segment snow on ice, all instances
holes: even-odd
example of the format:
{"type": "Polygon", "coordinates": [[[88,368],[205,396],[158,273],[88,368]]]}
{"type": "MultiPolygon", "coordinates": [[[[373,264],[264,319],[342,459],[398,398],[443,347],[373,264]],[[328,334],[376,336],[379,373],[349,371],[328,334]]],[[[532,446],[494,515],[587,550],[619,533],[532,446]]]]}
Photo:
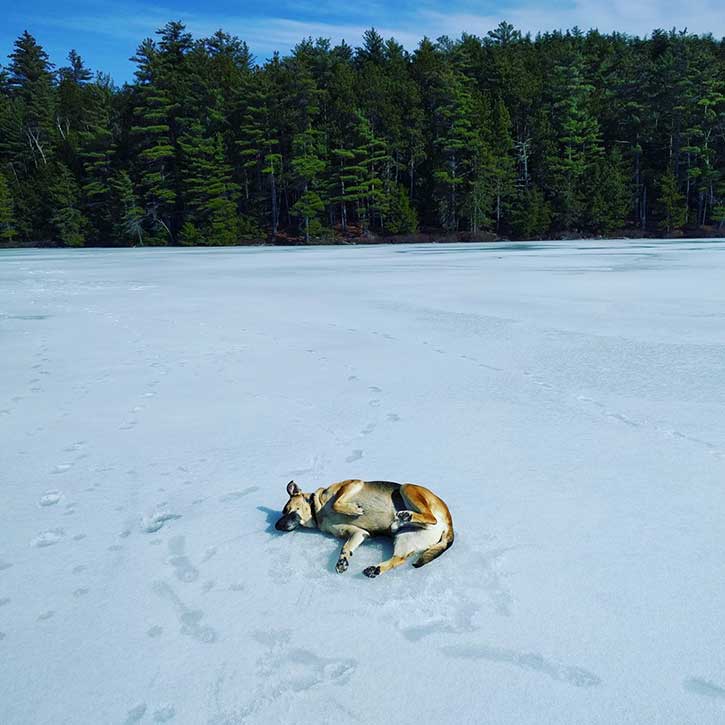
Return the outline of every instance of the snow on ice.
{"type": "Polygon", "coordinates": [[[426,723],[707,725],[725,722],[725,557],[725,244],[712,240],[328,248],[33,250],[0,252],[0,486],[0,721],[6,725],[112,723],[426,723]],[[346,477],[411,481],[429,486],[447,501],[453,514],[457,542],[442,557],[419,571],[407,566],[370,581],[360,571],[390,555],[388,541],[364,543],[344,576],[334,570],[341,542],[311,531],[280,534],[273,529],[292,477],[307,491],[346,477]]]}

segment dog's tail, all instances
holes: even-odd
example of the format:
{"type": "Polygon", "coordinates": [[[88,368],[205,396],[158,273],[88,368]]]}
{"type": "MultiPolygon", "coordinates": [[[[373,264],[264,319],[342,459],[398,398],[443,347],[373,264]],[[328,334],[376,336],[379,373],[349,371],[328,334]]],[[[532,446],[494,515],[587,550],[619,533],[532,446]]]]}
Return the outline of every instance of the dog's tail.
{"type": "Polygon", "coordinates": [[[425,550],[413,564],[413,567],[419,568],[429,563],[444,553],[447,549],[451,547],[454,541],[454,533],[452,524],[449,524],[448,528],[442,533],[441,537],[437,543],[425,550]]]}

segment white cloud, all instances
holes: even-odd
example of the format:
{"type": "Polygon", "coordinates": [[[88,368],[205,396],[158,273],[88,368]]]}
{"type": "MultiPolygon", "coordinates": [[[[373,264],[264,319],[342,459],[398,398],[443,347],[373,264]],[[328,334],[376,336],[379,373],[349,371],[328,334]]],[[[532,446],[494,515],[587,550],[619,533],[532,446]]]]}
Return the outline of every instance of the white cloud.
{"type": "Polygon", "coordinates": [[[569,4],[558,7],[531,2],[508,8],[505,12],[493,14],[459,13],[445,13],[434,10],[422,11],[416,27],[421,27],[421,35],[426,27],[435,28],[427,33],[435,37],[445,33],[456,38],[463,32],[481,35],[495,27],[503,18],[522,31],[531,33],[570,28],[577,26],[585,31],[595,27],[603,32],[617,31],[633,35],[648,35],[656,28],[668,29],[675,27],[697,33],[711,33],[719,37],[725,35],[725,14],[720,0],[690,0],[687,4],[670,0],[574,0],[569,4]]]}
{"type": "MultiPolygon", "coordinates": [[[[372,24],[359,25],[301,21],[283,18],[244,19],[231,16],[221,20],[190,16],[187,21],[188,29],[196,35],[207,35],[221,27],[227,32],[237,35],[248,42],[250,46],[259,52],[287,49],[295,45],[305,38],[330,38],[334,43],[343,40],[354,46],[360,43],[363,34],[372,24]]],[[[418,34],[400,30],[393,27],[385,27],[375,24],[376,29],[386,38],[393,36],[406,46],[415,47],[419,39],[418,34]]]]}

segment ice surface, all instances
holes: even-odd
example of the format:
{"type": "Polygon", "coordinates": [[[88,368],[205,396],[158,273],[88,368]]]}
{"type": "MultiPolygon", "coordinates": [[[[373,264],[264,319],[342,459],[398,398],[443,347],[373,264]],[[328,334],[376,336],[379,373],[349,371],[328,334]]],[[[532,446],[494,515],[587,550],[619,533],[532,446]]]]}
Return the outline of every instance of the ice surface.
{"type": "Polygon", "coordinates": [[[133,723],[424,723],[708,725],[725,722],[725,243],[649,241],[392,247],[0,251],[0,492],[0,721],[3,725],[133,723]],[[347,476],[427,484],[448,501],[454,517],[457,543],[439,559],[419,571],[407,566],[370,581],[359,572],[389,555],[390,545],[379,540],[362,545],[345,575],[334,573],[340,542],[315,532],[278,533],[272,528],[292,477],[309,490],[347,476]]]}

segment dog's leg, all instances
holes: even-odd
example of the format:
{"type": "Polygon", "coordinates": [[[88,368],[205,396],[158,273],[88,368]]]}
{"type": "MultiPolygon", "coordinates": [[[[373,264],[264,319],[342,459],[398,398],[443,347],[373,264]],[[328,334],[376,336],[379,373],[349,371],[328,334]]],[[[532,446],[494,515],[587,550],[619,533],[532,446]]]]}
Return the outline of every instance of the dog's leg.
{"type": "Polygon", "coordinates": [[[343,485],[339,490],[337,497],[332,506],[333,510],[337,513],[349,516],[358,516],[363,513],[363,509],[359,503],[352,501],[353,497],[362,490],[364,483],[362,480],[351,480],[343,485]]]}
{"type": "Polygon", "coordinates": [[[381,574],[386,572],[403,564],[414,552],[411,552],[405,555],[394,556],[387,560],[375,566],[370,566],[363,570],[364,575],[370,578],[374,578],[381,574]]]}
{"type": "Polygon", "coordinates": [[[410,510],[402,510],[396,512],[396,518],[402,523],[408,523],[423,526],[437,524],[437,519],[430,509],[429,504],[424,495],[419,488],[411,484],[404,484],[399,491],[410,510]]]}
{"type": "Polygon", "coordinates": [[[369,536],[368,532],[362,529],[351,527],[351,533],[348,539],[343,546],[336,567],[337,573],[344,573],[348,568],[350,559],[355,551],[369,536]]]}

